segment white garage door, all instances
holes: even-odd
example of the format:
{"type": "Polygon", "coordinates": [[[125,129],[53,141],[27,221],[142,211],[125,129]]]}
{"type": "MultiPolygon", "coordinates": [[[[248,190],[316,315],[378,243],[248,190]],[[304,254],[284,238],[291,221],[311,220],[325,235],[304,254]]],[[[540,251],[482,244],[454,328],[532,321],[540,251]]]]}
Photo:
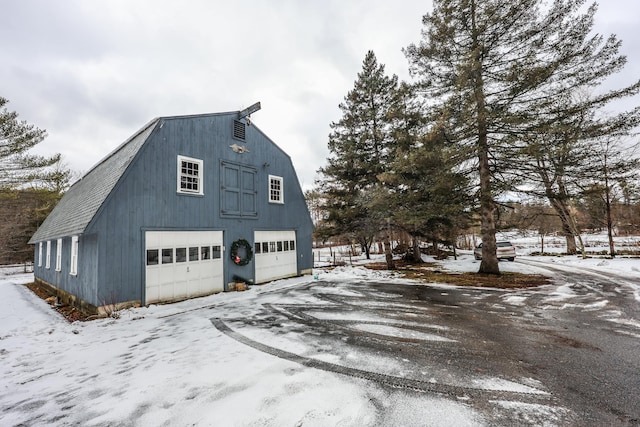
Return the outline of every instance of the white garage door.
{"type": "Polygon", "coordinates": [[[296,248],[297,244],[295,231],[291,230],[285,231],[256,231],[254,235],[255,271],[255,279],[256,283],[263,283],[268,281],[297,275],[297,255],[296,248]]]}
{"type": "Polygon", "coordinates": [[[175,301],[224,291],[223,264],[222,258],[223,242],[223,231],[148,231],[145,235],[146,273],[146,292],[145,303],[175,301]]]}

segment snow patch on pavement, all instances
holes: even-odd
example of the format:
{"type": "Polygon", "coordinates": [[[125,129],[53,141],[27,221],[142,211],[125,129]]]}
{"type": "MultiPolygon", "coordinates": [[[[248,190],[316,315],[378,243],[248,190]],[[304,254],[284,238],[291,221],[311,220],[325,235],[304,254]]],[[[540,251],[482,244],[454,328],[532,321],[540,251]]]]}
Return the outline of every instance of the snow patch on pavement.
{"type": "Polygon", "coordinates": [[[508,295],[501,299],[505,302],[514,305],[524,305],[527,299],[527,297],[526,296],[512,295],[508,295]]]}
{"type": "Polygon", "coordinates": [[[503,391],[507,391],[519,393],[524,393],[546,395],[549,393],[533,387],[500,378],[477,378],[470,381],[474,387],[488,390],[503,391]]]}
{"type": "Polygon", "coordinates": [[[583,311],[594,311],[599,310],[607,306],[608,301],[605,300],[587,304],[565,303],[559,308],[562,309],[577,308],[583,311]]]}
{"type": "Polygon", "coordinates": [[[350,327],[367,332],[397,338],[414,339],[416,340],[427,341],[456,342],[456,340],[451,339],[437,335],[415,330],[386,325],[372,324],[355,324],[350,327]]]}
{"type": "Polygon", "coordinates": [[[544,427],[548,427],[557,426],[559,421],[567,414],[566,410],[556,407],[551,407],[546,405],[502,400],[493,400],[489,402],[496,404],[500,408],[508,410],[510,423],[514,423],[514,419],[516,420],[514,425],[534,425],[544,427]]]}

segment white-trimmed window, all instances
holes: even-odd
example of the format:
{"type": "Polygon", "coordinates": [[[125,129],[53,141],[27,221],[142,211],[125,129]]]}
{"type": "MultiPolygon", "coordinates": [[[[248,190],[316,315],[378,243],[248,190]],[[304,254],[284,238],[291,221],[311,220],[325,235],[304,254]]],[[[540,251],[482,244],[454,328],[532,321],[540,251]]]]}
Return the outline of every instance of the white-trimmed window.
{"type": "Polygon", "coordinates": [[[203,181],[202,177],[203,171],[203,160],[191,158],[179,155],[177,158],[177,189],[178,193],[202,195],[203,193],[203,181]]]}
{"type": "Polygon", "coordinates": [[[56,259],[56,271],[61,271],[62,261],[62,243],[63,239],[59,238],[58,240],[57,238],[56,259]]]}
{"type": "Polygon", "coordinates": [[[43,242],[39,242],[38,248],[38,267],[42,267],[43,249],[43,242]]]}
{"type": "Polygon", "coordinates": [[[78,249],[79,245],[78,240],[78,236],[72,236],[71,243],[70,274],[75,276],[76,274],[77,276],[78,264],[78,249]]]}
{"type": "Polygon", "coordinates": [[[283,188],[283,178],[278,176],[269,175],[269,203],[284,203],[283,188]]]}
{"type": "Polygon", "coordinates": [[[50,268],[51,254],[51,241],[47,241],[46,244],[46,251],[45,268],[48,269],[50,268]]]}

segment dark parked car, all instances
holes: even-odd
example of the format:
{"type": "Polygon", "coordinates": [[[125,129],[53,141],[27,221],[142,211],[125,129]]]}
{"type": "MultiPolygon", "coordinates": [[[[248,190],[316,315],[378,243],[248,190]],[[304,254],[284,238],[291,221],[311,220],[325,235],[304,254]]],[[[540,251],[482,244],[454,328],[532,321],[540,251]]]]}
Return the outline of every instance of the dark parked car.
{"type": "MultiPolygon", "coordinates": [[[[514,261],[516,256],[515,247],[508,241],[498,241],[497,244],[497,255],[498,259],[506,259],[509,261],[514,261]]],[[[474,249],[474,256],[476,260],[482,260],[482,242],[474,249]]]]}

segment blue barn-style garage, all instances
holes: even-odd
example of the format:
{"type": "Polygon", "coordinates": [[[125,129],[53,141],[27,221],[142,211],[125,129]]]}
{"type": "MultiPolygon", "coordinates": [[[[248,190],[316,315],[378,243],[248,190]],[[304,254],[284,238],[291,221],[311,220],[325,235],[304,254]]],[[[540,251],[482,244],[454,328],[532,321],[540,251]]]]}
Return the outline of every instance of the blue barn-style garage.
{"type": "Polygon", "coordinates": [[[313,260],[311,248],[313,224],[290,157],[248,120],[248,115],[261,107],[259,102],[244,111],[158,118],[151,121],[89,171],[71,187],[30,240],[35,246],[34,274],[36,281],[54,289],[60,297],[90,313],[117,303],[147,305],[152,303],[176,301],[223,291],[239,280],[257,284],[277,279],[311,273],[313,260]]]}

